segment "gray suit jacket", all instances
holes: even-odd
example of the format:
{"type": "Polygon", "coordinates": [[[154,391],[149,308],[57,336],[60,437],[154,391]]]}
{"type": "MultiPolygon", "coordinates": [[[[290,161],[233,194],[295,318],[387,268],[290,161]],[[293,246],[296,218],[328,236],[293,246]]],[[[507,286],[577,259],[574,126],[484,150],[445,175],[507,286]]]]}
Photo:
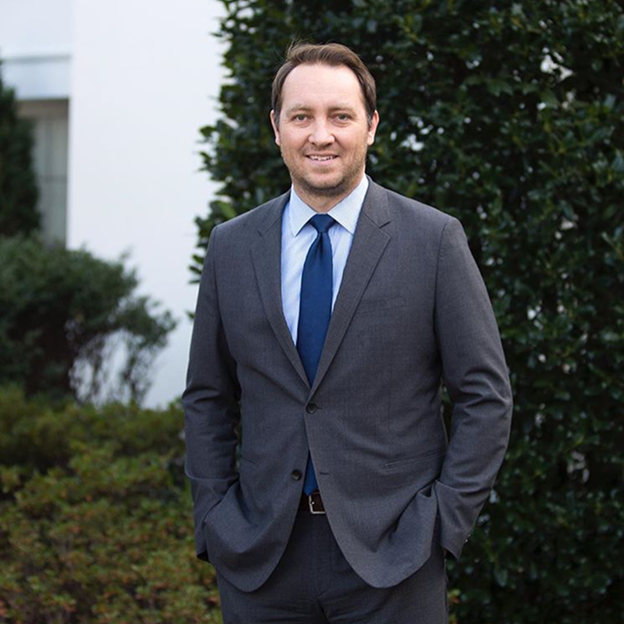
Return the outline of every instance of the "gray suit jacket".
{"type": "Polygon", "coordinates": [[[508,443],[512,406],[509,380],[499,334],[488,295],[459,221],[435,209],[399,195],[371,182],[365,198],[314,383],[310,386],[283,316],[280,284],[281,216],[288,193],[213,229],[200,283],[186,388],[183,397],[187,451],[185,469],[192,487],[197,557],[211,561],[230,582],[247,592],[258,588],[276,567],[291,532],[302,491],[307,455],[311,452],[330,527],[344,555],[358,575],[373,587],[392,587],[416,571],[429,557],[434,539],[457,558],[492,487],[508,443]],[[441,415],[441,384],[443,379],[453,404],[450,442],[441,415]],[[241,421],[241,459],[236,458],[236,425],[241,421]]]}

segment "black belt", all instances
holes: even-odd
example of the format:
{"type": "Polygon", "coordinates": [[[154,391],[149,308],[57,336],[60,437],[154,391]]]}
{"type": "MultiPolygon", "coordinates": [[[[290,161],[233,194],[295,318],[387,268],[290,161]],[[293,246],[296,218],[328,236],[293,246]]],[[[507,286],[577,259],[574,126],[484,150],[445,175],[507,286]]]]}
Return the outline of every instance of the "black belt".
{"type": "Polygon", "coordinates": [[[301,500],[300,501],[299,510],[305,510],[312,514],[324,514],[326,513],[321,496],[319,490],[316,490],[309,495],[302,494],[301,500]]]}

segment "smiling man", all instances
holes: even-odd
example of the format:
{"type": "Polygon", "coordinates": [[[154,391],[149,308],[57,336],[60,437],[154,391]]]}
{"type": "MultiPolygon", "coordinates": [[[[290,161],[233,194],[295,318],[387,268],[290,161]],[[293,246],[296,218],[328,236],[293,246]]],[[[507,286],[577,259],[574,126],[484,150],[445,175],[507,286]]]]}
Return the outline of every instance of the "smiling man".
{"type": "Polygon", "coordinates": [[[214,563],[225,624],[300,623],[442,624],[448,622],[445,565],[447,553],[457,558],[492,487],[508,443],[512,403],[508,373],[491,303],[459,221],[443,212],[384,189],[365,175],[366,155],[379,125],[374,79],[357,55],[340,44],[292,46],[273,83],[271,124],[293,184],[285,194],[212,230],[199,290],[184,403],[187,452],[186,472],[192,486],[197,557],[214,563]],[[441,383],[445,383],[454,408],[448,434],[441,415],[441,383]]]}
{"type": "Polygon", "coordinates": [[[294,188],[304,202],[318,212],[326,212],[351,193],[363,179],[368,145],[373,143],[379,118],[376,110],[366,110],[357,76],[352,70],[345,66],[299,64],[287,74],[284,70],[276,79],[271,119],[277,143],[281,148],[282,157],[290,173],[294,188]]]}

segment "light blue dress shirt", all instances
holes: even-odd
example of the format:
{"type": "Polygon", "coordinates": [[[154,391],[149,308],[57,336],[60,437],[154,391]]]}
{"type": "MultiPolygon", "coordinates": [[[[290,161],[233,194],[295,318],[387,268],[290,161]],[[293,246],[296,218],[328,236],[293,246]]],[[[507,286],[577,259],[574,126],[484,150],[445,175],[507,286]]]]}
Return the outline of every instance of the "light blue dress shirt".
{"type": "MultiPolygon", "coordinates": [[[[308,221],[318,213],[302,201],[292,187],[290,199],[283,212],[282,221],[281,272],[281,290],[284,316],[294,343],[296,346],[300,304],[300,294],[303,266],[309,249],[317,235],[317,231],[308,221]]],[[[333,277],[332,310],[340,287],[344,270],[352,243],[357,222],[368,186],[368,178],[364,175],[358,186],[346,197],[327,213],[337,221],[328,231],[332,247],[333,277]]]]}

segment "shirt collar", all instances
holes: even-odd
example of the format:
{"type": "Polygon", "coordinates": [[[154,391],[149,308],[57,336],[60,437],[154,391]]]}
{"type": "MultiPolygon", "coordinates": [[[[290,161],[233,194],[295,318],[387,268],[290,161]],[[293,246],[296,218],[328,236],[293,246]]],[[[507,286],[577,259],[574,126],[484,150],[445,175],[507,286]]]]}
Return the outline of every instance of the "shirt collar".
{"type": "MultiPolygon", "coordinates": [[[[328,212],[338,223],[353,235],[355,231],[356,225],[369,184],[367,176],[364,174],[361,181],[355,189],[328,212]]],[[[290,224],[292,235],[297,236],[300,231],[307,223],[310,219],[318,213],[308,206],[297,194],[293,186],[291,187],[289,212],[290,214],[290,224]]]]}

